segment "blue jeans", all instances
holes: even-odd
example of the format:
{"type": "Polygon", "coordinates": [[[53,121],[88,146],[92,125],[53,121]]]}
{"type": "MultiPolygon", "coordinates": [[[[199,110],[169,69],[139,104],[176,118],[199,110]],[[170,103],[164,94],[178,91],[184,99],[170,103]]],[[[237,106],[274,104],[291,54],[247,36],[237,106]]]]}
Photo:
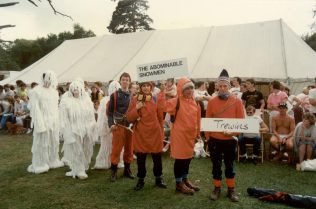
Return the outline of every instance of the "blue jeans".
{"type": "Polygon", "coordinates": [[[11,113],[5,113],[7,114],[3,114],[0,122],[1,126],[1,130],[2,129],[6,128],[6,123],[9,117],[10,118],[14,115],[11,113]]]}
{"type": "Polygon", "coordinates": [[[246,144],[253,144],[253,154],[255,155],[259,155],[259,151],[261,142],[261,137],[259,136],[255,136],[257,137],[251,138],[243,137],[239,138],[238,142],[240,150],[240,155],[242,155],[246,154],[246,144]]]}

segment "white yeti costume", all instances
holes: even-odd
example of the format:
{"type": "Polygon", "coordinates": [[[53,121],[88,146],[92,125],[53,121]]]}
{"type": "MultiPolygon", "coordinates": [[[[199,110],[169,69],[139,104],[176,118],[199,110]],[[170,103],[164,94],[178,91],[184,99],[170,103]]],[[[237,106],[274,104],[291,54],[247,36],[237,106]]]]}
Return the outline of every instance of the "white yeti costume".
{"type": "Polygon", "coordinates": [[[32,125],[34,128],[33,134],[32,157],[32,164],[28,166],[27,171],[38,174],[39,173],[47,172],[51,168],[55,168],[62,167],[63,163],[59,159],[59,126],[58,103],[58,93],[56,89],[57,84],[57,80],[54,72],[50,71],[46,71],[42,76],[42,80],[41,84],[33,89],[31,94],[28,106],[30,110],[30,115],[32,118],[32,125]]]}
{"type": "Polygon", "coordinates": [[[91,100],[85,91],[82,80],[77,79],[70,84],[69,91],[62,98],[60,102],[60,130],[62,135],[64,139],[64,144],[63,148],[64,154],[64,158],[72,171],[66,173],[66,176],[77,177],[80,179],[85,179],[88,177],[85,170],[88,170],[92,155],[93,155],[93,144],[96,136],[95,132],[96,124],[94,116],[94,109],[93,104],[91,100]],[[78,92],[79,96],[78,98],[74,98],[74,92],[78,92]]]}
{"type": "MultiPolygon", "coordinates": [[[[98,110],[98,116],[97,125],[98,135],[100,138],[101,143],[98,155],[97,155],[95,164],[94,169],[106,169],[110,168],[111,164],[111,160],[110,158],[112,147],[112,135],[108,126],[108,122],[106,114],[106,110],[107,104],[110,99],[110,96],[120,88],[121,88],[120,84],[116,81],[112,81],[109,86],[108,93],[109,96],[104,97],[101,101],[98,110]]],[[[123,156],[123,151],[121,152],[120,161],[117,167],[121,168],[124,167],[123,156]]]]}

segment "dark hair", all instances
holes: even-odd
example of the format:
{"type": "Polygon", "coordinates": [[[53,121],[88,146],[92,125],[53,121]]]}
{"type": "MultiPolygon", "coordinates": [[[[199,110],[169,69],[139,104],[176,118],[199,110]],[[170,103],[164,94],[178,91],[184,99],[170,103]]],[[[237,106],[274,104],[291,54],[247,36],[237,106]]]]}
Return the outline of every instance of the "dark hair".
{"type": "Polygon", "coordinates": [[[270,84],[273,88],[274,89],[280,90],[281,88],[281,83],[278,81],[275,80],[270,83],[270,84]]]}
{"type": "Polygon", "coordinates": [[[14,99],[21,98],[17,95],[14,95],[14,99]]]}
{"type": "Polygon", "coordinates": [[[130,76],[127,72],[123,72],[120,77],[119,80],[120,82],[121,80],[121,78],[124,77],[128,77],[129,79],[129,81],[131,81],[131,77],[130,76]]]}
{"type": "Polygon", "coordinates": [[[170,82],[174,84],[175,81],[174,78],[168,78],[167,81],[170,82]]]}
{"type": "Polygon", "coordinates": [[[240,77],[233,77],[236,78],[236,79],[240,85],[242,81],[240,77]]]}
{"type": "Polygon", "coordinates": [[[255,85],[255,80],[253,79],[247,79],[246,82],[250,82],[251,84],[255,85]]]}
{"type": "Polygon", "coordinates": [[[288,92],[288,97],[290,94],[290,89],[287,87],[285,87],[284,90],[288,92]]]}
{"type": "Polygon", "coordinates": [[[10,85],[8,84],[6,84],[2,87],[6,88],[10,88],[10,85]]]}
{"type": "Polygon", "coordinates": [[[3,89],[4,88],[1,84],[0,87],[0,89],[3,89]]]}
{"type": "Polygon", "coordinates": [[[20,87],[26,87],[26,84],[22,82],[20,85],[20,87]]]}
{"type": "Polygon", "coordinates": [[[31,84],[31,88],[33,88],[38,85],[36,82],[32,82],[31,84]]]}
{"type": "Polygon", "coordinates": [[[16,80],[16,83],[17,87],[20,87],[23,82],[22,80],[16,80]]]}
{"type": "Polygon", "coordinates": [[[16,88],[12,85],[11,84],[10,88],[13,92],[15,89],[16,88]]]}
{"type": "Polygon", "coordinates": [[[314,125],[315,123],[315,116],[311,113],[308,112],[303,115],[303,119],[305,119],[309,121],[311,125],[314,125]]]}
{"type": "Polygon", "coordinates": [[[62,94],[66,93],[65,92],[62,86],[58,86],[57,88],[60,93],[62,94]]]}
{"type": "Polygon", "coordinates": [[[250,105],[249,104],[246,108],[246,111],[249,110],[255,111],[256,110],[254,106],[250,105]]]}
{"type": "Polygon", "coordinates": [[[204,84],[206,83],[203,81],[199,81],[195,83],[196,88],[199,88],[204,84]]]}

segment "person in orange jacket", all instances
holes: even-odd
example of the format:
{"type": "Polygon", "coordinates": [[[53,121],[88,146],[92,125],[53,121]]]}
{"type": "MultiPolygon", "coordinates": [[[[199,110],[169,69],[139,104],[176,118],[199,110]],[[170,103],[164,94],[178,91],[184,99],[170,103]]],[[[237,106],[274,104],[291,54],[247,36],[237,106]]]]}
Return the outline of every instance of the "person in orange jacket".
{"type": "MultiPolygon", "coordinates": [[[[206,136],[213,166],[212,175],[213,173],[213,183],[215,188],[210,197],[212,200],[216,200],[220,197],[221,186],[222,172],[221,168],[222,162],[222,158],[224,158],[226,183],[228,190],[227,196],[229,197],[231,201],[235,202],[239,201],[238,197],[235,191],[235,174],[233,166],[235,157],[235,152],[237,143],[234,137],[238,135],[237,133],[227,132],[206,132],[206,136]]],[[[206,112],[206,118],[244,118],[244,112],[242,102],[241,100],[237,98],[229,92],[230,84],[230,80],[228,74],[228,72],[224,69],[221,73],[217,81],[218,87],[219,88],[218,95],[209,100],[206,112]]]]}
{"type": "Polygon", "coordinates": [[[181,78],[177,85],[177,90],[178,98],[173,98],[166,101],[166,112],[173,116],[174,120],[170,138],[171,157],[175,159],[174,166],[174,174],[176,181],[176,191],[186,194],[193,195],[195,191],[200,191],[199,187],[191,183],[188,178],[189,172],[189,167],[191,160],[193,156],[195,140],[200,137],[200,109],[199,105],[195,101],[193,95],[194,89],[194,85],[192,81],[187,78],[181,78]]]}
{"type": "Polygon", "coordinates": [[[144,82],[140,84],[140,91],[132,100],[129,106],[127,117],[128,121],[134,123],[133,130],[134,131],[133,138],[134,152],[136,153],[137,159],[138,172],[137,174],[138,180],[137,184],[134,189],[137,191],[143,188],[145,183],[144,179],[146,175],[146,158],[147,154],[151,154],[153,162],[153,173],[156,178],[155,183],[157,187],[163,188],[167,188],[167,185],[163,182],[162,175],[162,165],[161,154],[163,146],[163,133],[161,127],[161,122],[163,119],[162,109],[157,107],[160,105],[152,95],[151,90],[152,87],[150,82],[144,82]]]}

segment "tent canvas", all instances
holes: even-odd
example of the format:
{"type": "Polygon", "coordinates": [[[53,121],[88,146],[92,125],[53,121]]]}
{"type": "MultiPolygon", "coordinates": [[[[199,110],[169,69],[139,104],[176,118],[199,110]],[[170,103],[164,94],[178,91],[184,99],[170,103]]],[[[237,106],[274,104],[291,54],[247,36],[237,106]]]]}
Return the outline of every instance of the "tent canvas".
{"type": "Polygon", "coordinates": [[[38,82],[42,73],[49,69],[56,72],[59,82],[65,82],[72,81],[76,76],[88,81],[107,81],[119,78],[121,72],[129,72],[135,81],[136,77],[136,66],[142,64],[185,57],[188,61],[188,67],[191,78],[217,78],[221,69],[226,68],[230,75],[245,78],[254,78],[258,80],[267,80],[276,79],[285,80],[290,79],[292,80],[314,78],[316,74],[316,53],[281,20],[236,25],[196,28],[173,30],[158,30],[116,35],[106,35],[99,37],[72,40],[66,41],[50,53],[25,69],[18,75],[0,82],[0,84],[13,83],[19,79],[27,83],[38,82]]]}

